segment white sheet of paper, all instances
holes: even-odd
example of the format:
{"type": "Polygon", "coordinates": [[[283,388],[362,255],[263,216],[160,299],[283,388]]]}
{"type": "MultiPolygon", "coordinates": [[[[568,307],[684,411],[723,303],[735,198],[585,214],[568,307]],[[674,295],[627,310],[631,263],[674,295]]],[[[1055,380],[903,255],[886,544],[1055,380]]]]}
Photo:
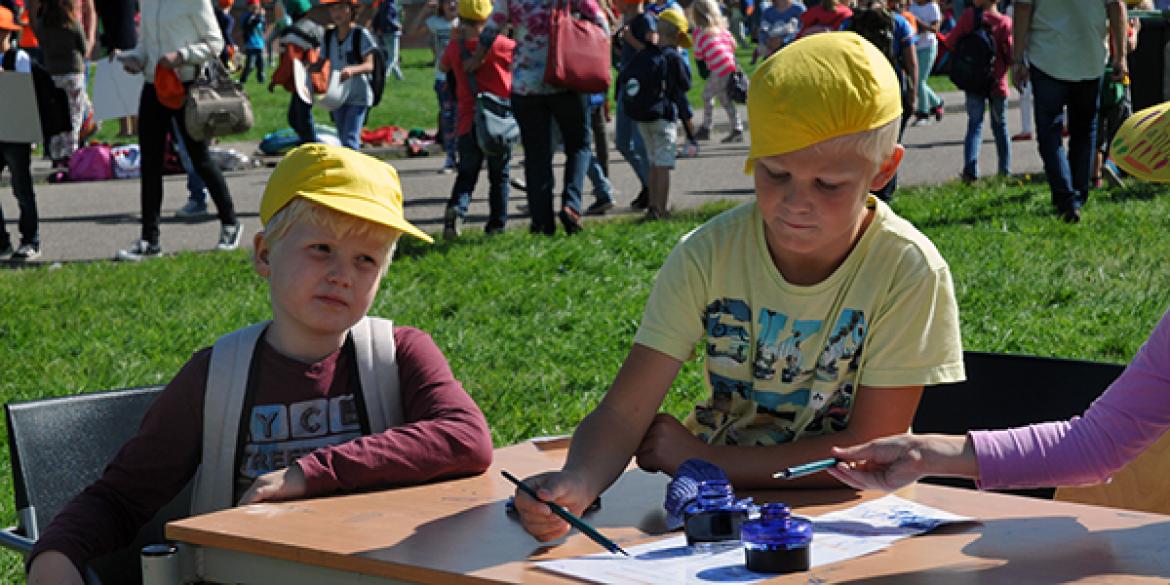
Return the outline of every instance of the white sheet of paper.
{"type": "MultiPolygon", "coordinates": [[[[537,566],[543,569],[598,583],[635,585],[665,583],[752,583],[773,577],[746,570],[743,549],[738,547],[716,553],[695,553],[686,545],[685,536],[680,535],[651,543],[626,548],[631,557],[621,557],[605,553],[567,559],[536,562],[537,566]]],[[[973,519],[918,504],[892,494],[844,510],[809,519],[814,522],[814,536],[811,554],[813,568],[879,551],[898,540],[926,532],[944,524],[969,521],[973,519]]]]}
{"type": "Polygon", "coordinates": [[[96,120],[114,119],[137,115],[139,100],[145,78],[140,74],[128,74],[119,62],[111,62],[107,59],[99,59],[96,63],[93,82],[93,100],[96,120]]]}
{"type": "Polygon", "coordinates": [[[31,73],[4,72],[0,75],[0,101],[8,115],[0,116],[0,141],[19,143],[43,143],[34,84],[31,73]]]}

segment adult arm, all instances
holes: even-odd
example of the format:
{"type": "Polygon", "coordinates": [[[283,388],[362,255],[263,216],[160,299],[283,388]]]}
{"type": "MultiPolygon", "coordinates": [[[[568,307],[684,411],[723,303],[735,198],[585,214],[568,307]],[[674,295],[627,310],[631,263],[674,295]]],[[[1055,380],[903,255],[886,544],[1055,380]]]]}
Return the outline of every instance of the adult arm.
{"type": "Polygon", "coordinates": [[[211,59],[217,58],[224,47],[224,39],[210,2],[197,2],[198,10],[189,13],[188,18],[193,31],[197,31],[197,40],[184,46],[174,48],[173,52],[160,56],[160,61],[168,63],[173,67],[180,64],[201,65],[211,59]],[[178,57],[178,62],[174,61],[173,55],[178,57]]]}
{"type": "Polygon", "coordinates": [[[83,60],[89,60],[92,56],[95,45],[97,30],[97,15],[94,0],[82,0],[81,7],[80,21],[85,40],[85,47],[83,51],[83,60]]]}
{"type": "Polygon", "coordinates": [[[203,418],[203,393],[211,352],[205,349],[188,362],[158,397],[145,415],[137,434],[124,445],[103,472],[101,478],[71,500],[53,519],[41,535],[29,556],[30,566],[46,551],[57,551],[69,559],[80,572],[89,560],[129,545],[141,527],[160,509],[174,498],[189,481],[199,464],[203,418]]]}
{"type": "Polygon", "coordinates": [[[379,433],[315,451],[297,461],[305,476],[306,497],[377,486],[416,484],[437,479],[480,473],[491,464],[492,446],[490,431],[483,414],[452,373],[445,357],[429,335],[417,329],[397,327],[395,333],[401,392],[407,423],[379,433]]]}
{"type": "Polygon", "coordinates": [[[1107,11],[1109,23],[1111,45],[1110,49],[1113,77],[1116,81],[1124,79],[1128,76],[1127,53],[1128,23],[1126,3],[1119,1],[1113,1],[1107,5],[1107,11]]]}
{"type": "Polygon", "coordinates": [[[1033,7],[1030,0],[1026,2],[1022,1],[1014,2],[1013,35],[1012,80],[1017,90],[1022,90],[1028,84],[1029,76],[1028,66],[1026,59],[1032,16],[1033,7]]]}

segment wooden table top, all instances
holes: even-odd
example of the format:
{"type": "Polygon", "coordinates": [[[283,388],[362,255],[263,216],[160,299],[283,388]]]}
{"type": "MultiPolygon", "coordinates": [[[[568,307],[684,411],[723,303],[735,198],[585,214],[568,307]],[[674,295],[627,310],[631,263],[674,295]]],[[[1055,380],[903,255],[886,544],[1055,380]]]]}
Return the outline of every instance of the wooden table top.
{"type": "MultiPolygon", "coordinates": [[[[601,552],[602,548],[575,531],[562,541],[546,545],[533,540],[503,508],[514,487],[498,474],[503,468],[520,477],[560,467],[566,452],[564,448],[540,448],[527,442],[496,450],[493,466],[484,475],[441,483],[362,494],[240,507],[169,523],[166,533],[173,540],[341,570],[425,583],[449,582],[455,574],[469,581],[519,583],[563,583],[576,581],[537,569],[527,561],[570,557],[601,552]]],[[[936,508],[980,519],[978,523],[941,528],[929,534],[896,542],[891,548],[871,555],[768,581],[778,583],[842,582],[863,584],[906,583],[1091,583],[1167,582],[1170,577],[1170,516],[916,484],[899,491],[898,495],[936,508]]],[[[645,542],[662,533],[666,476],[630,469],[602,496],[602,509],[586,519],[622,547],[645,542]]],[[[884,494],[843,490],[790,490],[749,493],[759,501],[784,501],[802,515],[818,515],[884,494]]]]}

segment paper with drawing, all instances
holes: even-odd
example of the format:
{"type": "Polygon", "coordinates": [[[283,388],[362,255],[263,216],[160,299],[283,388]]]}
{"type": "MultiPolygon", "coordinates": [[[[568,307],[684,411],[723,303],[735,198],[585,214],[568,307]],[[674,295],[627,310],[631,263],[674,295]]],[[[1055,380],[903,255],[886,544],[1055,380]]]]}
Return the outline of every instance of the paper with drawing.
{"type": "MultiPolygon", "coordinates": [[[[619,557],[605,553],[567,559],[537,562],[537,566],[543,569],[598,583],[629,584],[689,583],[751,583],[772,577],[745,569],[743,549],[739,547],[716,553],[692,553],[682,535],[650,543],[627,548],[631,558],[619,557]]],[[[811,555],[813,568],[876,552],[901,539],[930,531],[943,524],[969,521],[973,519],[918,504],[894,495],[890,495],[843,510],[811,518],[814,524],[814,535],[811,555]]]]}

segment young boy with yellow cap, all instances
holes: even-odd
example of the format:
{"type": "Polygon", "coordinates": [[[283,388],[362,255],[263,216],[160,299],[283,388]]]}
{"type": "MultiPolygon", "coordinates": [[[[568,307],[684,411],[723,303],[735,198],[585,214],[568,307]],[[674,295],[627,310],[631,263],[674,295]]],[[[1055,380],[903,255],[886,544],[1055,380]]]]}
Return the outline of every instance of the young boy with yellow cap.
{"type": "Polygon", "coordinates": [[[489,466],[493,448],[485,417],[454,377],[442,353],[426,332],[367,315],[401,233],[429,242],[431,238],[405,219],[397,171],[383,162],[342,147],[308,143],[287,154],[270,177],[259,210],[264,229],[254,237],[253,267],[269,284],[272,319],[234,332],[194,354],[148,410],[137,435],[125,444],[100,479],[75,498],[53,519],[30,554],[30,583],[79,583],[87,561],[130,544],[140,527],[193,480],[191,513],[197,514],[251,503],[320,496],[337,492],[412,484],[481,472],[489,466]]]}
{"type": "MultiPolygon", "coordinates": [[[[564,469],[528,478],[541,497],[579,513],[623,472],[633,455],[642,469],[673,474],[686,459],[701,458],[722,467],[737,489],[841,486],[825,474],[782,483],[771,474],[787,467],[830,456],[832,446],[906,431],[925,386],[964,379],[958,315],[949,268],[930,241],[869,192],[892,177],[905,151],[896,141],[901,112],[899,82],[888,60],[870,42],[851,32],[828,32],[797,40],[765,61],[753,75],[748,101],[752,145],[745,170],[754,175],[757,198],[712,219],[682,238],[660,270],[632,348],[608,393],[575,431],[564,469]],[[705,379],[712,395],[682,423],[669,414],[657,412],[682,365],[701,341],[705,354],[705,379]],[[799,337],[800,352],[782,351],[799,337]],[[794,367],[782,374],[790,357],[794,367]]],[[[561,536],[569,527],[535,500],[518,491],[515,501],[526,530],[544,541],[561,536]]]]}
{"type": "Polygon", "coordinates": [[[503,35],[495,37],[489,50],[485,51],[482,63],[470,77],[462,65],[476,50],[479,43],[479,36],[493,10],[492,0],[459,0],[458,7],[459,24],[440,59],[439,70],[455,77],[456,94],[457,174],[444,215],[444,238],[451,239],[461,235],[462,227],[481,167],[486,160],[489,177],[489,217],[484,230],[490,235],[503,232],[507,219],[507,202],[509,194],[509,174],[510,146],[499,152],[485,152],[478,143],[475,124],[477,94],[488,93],[505,103],[510,98],[512,75],[511,70],[515,41],[503,35]]]}

